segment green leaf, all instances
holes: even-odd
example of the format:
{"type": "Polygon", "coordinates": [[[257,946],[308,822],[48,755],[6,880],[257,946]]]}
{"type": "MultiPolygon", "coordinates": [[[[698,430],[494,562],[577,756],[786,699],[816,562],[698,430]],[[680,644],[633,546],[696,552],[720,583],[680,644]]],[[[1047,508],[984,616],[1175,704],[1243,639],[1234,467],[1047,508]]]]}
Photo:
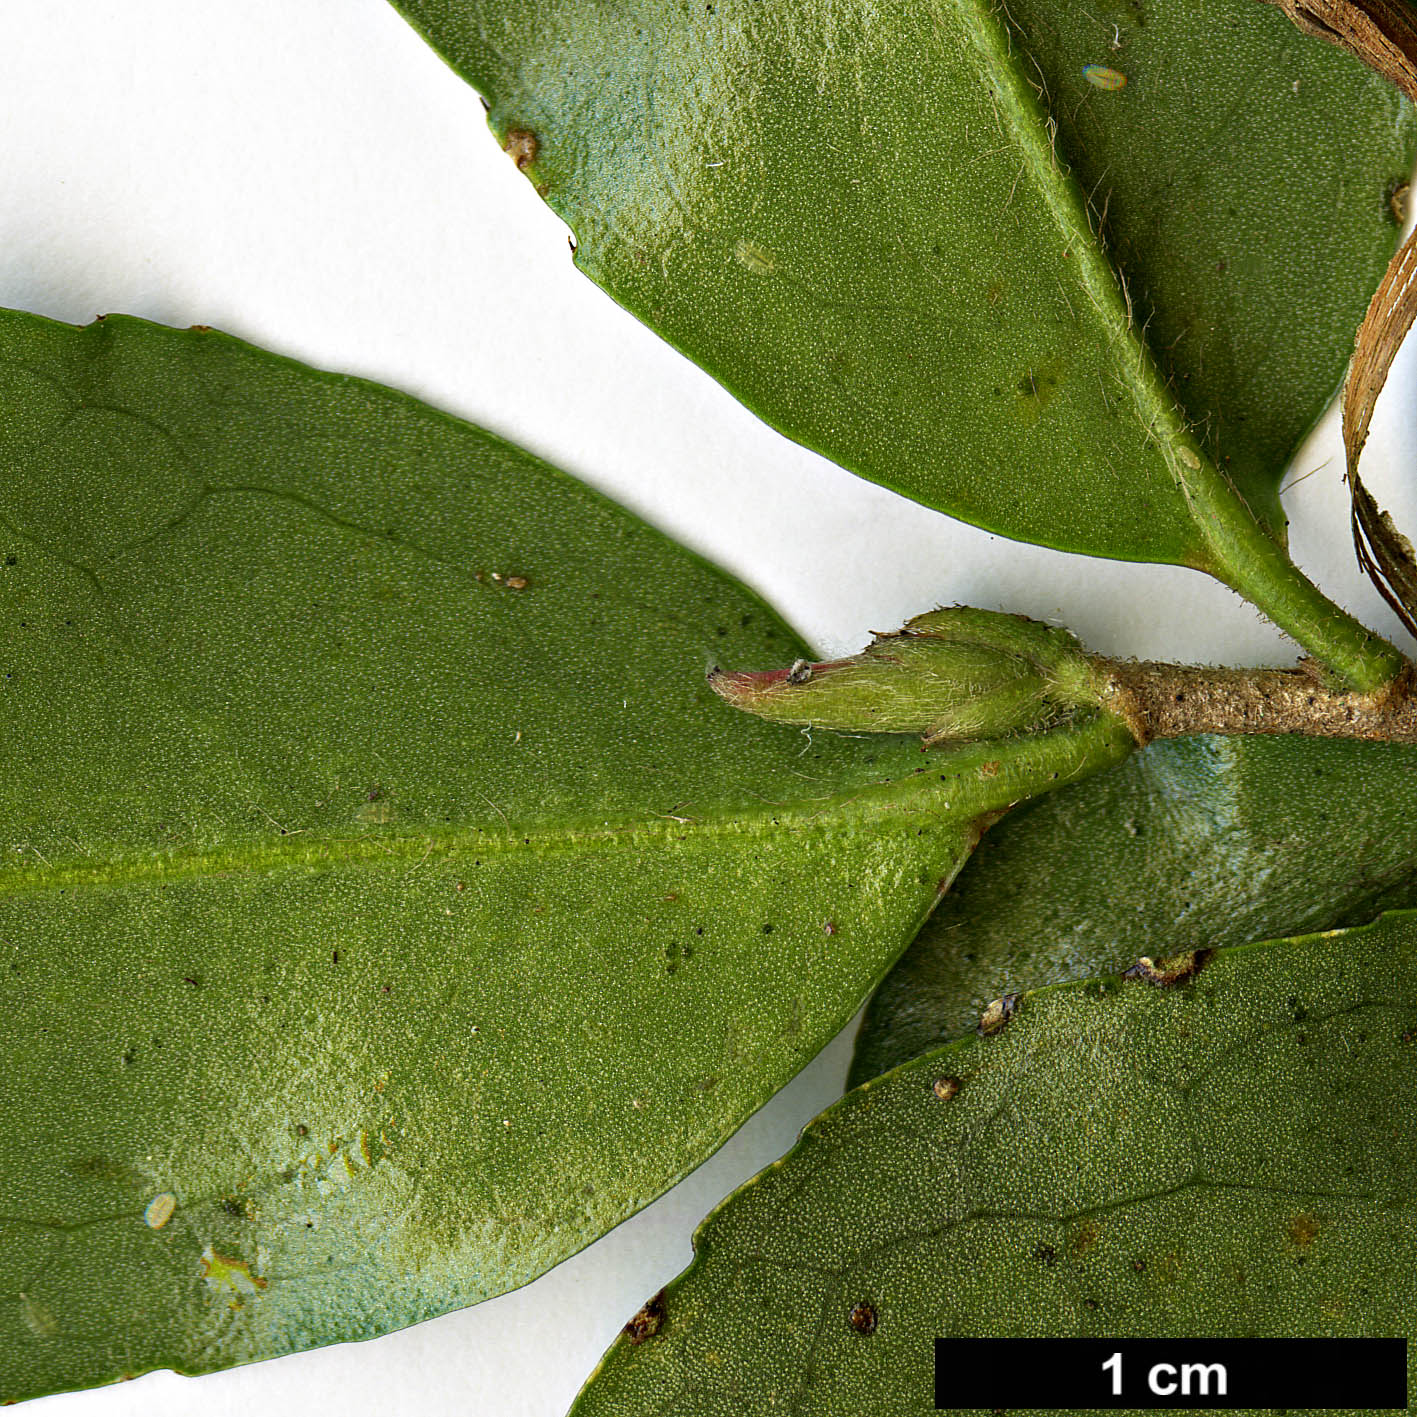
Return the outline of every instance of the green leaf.
{"type": "Polygon", "coordinates": [[[813,737],[734,712],[704,682],[711,659],[791,658],[803,648],[757,598],[603,499],[517,449],[385,389],[303,368],[220,335],[114,318],[81,331],[13,312],[0,315],[0,709],[6,770],[0,780],[0,1072],[0,1400],[102,1382],[162,1365],[193,1372],[387,1330],[523,1283],[614,1225],[700,1162],[837,1031],[912,935],[994,811],[1128,750],[1105,723],[924,760],[916,740],[813,737]]]}
{"type": "Polygon", "coordinates": [[[858,1038],[851,1081],[861,1083],[970,1029],[988,1002],[1013,991],[1125,968],[1142,955],[1156,956],[1368,921],[1382,908],[1417,905],[1417,752],[1412,747],[1292,736],[1188,738],[1155,743],[1117,769],[1022,810],[991,831],[921,935],[875,993],[858,1038]]]}
{"type": "Polygon", "coordinates": [[[1213,458],[1272,527],[1283,528],[1276,490],[1288,456],[1336,388],[1366,303],[1397,241],[1389,197],[1412,166],[1417,138],[1408,104],[1353,58],[1298,34],[1280,13],[1246,0],[1111,1],[1099,7],[1021,0],[1004,10],[980,0],[879,6],[860,0],[633,0],[610,6],[587,0],[393,0],[399,9],[490,102],[490,124],[547,201],[574,227],[580,268],[778,428],[855,471],[930,505],[1014,537],[1098,555],[1193,564],[1232,578],[1233,549],[1218,544],[1211,499],[1235,508],[1213,458]]]}
{"type": "Polygon", "coordinates": [[[947,1046],[856,1090],[810,1125],[797,1148],[729,1199],[698,1231],[694,1265],[666,1292],[654,1337],[618,1340],[574,1408],[575,1417],[792,1411],[848,1416],[933,1413],[933,1339],[937,1336],[1411,1336],[1417,1323],[1417,1044],[1417,917],[1402,914],[1362,930],[1220,951],[1188,980],[1170,989],[1112,977],[1026,994],[1002,1031],[947,1046]]]}

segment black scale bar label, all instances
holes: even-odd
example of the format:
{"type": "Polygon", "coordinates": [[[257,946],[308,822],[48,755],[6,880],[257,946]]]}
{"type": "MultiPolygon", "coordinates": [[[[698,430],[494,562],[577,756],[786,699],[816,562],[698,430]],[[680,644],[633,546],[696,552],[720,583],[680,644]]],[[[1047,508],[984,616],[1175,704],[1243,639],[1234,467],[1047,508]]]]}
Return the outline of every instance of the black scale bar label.
{"type": "Polygon", "coordinates": [[[1252,1339],[1005,1339],[937,1339],[935,1343],[935,1404],[937,1409],[1011,1410],[1280,1408],[1295,1411],[1362,1408],[1374,1411],[1407,1409],[1407,1340],[1402,1338],[1252,1339]]]}

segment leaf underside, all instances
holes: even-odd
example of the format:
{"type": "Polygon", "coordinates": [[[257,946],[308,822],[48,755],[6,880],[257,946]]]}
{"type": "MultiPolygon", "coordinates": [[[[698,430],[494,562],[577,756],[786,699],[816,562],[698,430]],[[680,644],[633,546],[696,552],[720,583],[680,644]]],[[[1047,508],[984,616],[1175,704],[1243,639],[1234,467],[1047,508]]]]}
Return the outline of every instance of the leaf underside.
{"type": "Polygon", "coordinates": [[[782,431],[858,473],[967,520],[1017,538],[1104,556],[1208,565],[1205,538],[1183,494],[1195,437],[1265,521],[1283,531],[1277,489],[1286,462],[1337,386],[1366,303],[1397,241],[1390,196],[1411,169],[1416,134],[1408,104],[1350,56],[1309,39],[1255,0],[1068,6],[1049,0],[940,0],[932,5],[806,0],[766,7],[751,0],[645,0],[609,7],[585,0],[395,0],[396,6],[489,101],[492,128],[578,238],[576,261],[593,279],[782,431]]]}
{"type": "Polygon", "coordinates": [[[1157,956],[1366,922],[1382,909],[1417,906],[1417,750],[1405,746],[1281,736],[1186,738],[1155,743],[1116,769],[1023,809],[991,831],[923,931],[872,998],[857,1041],[851,1083],[861,1083],[972,1029],[986,1003],[1010,992],[1127,968],[1143,954],[1157,956]]]}
{"type": "Polygon", "coordinates": [[[1410,1336],[1417,1316],[1417,1207],[1417,917],[1399,914],[1361,930],[1219,951],[1189,980],[1166,989],[1113,976],[1030,993],[1000,1034],[953,1043],[858,1089],[811,1124],[797,1149],[731,1197],[699,1230],[694,1264],[666,1293],[659,1332],[636,1346],[620,1338],[574,1408],[577,1417],[789,1411],[813,1417],[932,1413],[935,1336],[1410,1336]],[[850,1318],[858,1304],[874,1311],[875,1331],[863,1334],[850,1318]]]}
{"type": "Polygon", "coordinates": [[[207,331],[175,331],[116,317],[83,330],[0,313],[0,689],[0,979],[0,1400],[98,1383],[164,1365],[192,1372],[391,1329],[521,1284],[607,1230],[701,1161],[839,1029],[912,934],[977,837],[974,819],[1124,748],[1098,726],[1000,751],[923,759],[916,740],[810,737],[733,712],[703,682],[713,659],[789,661],[804,648],[755,596],[584,487],[496,439],[375,385],[310,370],[207,331]]]}

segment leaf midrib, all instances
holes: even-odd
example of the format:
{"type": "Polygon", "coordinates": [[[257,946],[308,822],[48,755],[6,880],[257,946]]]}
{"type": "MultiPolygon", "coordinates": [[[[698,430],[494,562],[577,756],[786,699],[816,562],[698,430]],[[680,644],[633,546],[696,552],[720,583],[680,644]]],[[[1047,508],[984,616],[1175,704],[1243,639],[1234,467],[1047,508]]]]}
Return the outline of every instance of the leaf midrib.
{"type": "MultiPolygon", "coordinates": [[[[1132,311],[1123,290],[1123,278],[1106,257],[1079,188],[1053,151],[1057,123],[1025,81],[1013,57],[1014,36],[989,0],[955,0],[964,20],[963,28],[979,66],[980,78],[997,99],[996,113],[1026,163],[1029,177],[1070,250],[1081,286],[1096,311],[1109,338],[1119,375],[1132,399],[1136,415],[1155,445],[1190,514],[1192,526],[1207,553],[1211,550],[1207,518],[1199,513],[1196,502],[1207,503],[1201,485],[1221,479],[1171,396],[1147,345],[1136,333],[1132,311]]],[[[1208,554],[1195,568],[1217,573],[1208,554]]]]}
{"type": "Polygon", "coordinates": [[[9,868],[0,875],[0,899],[43,892],[144,885],[237,874],[381,865],[411,873],[432,860],[528,855],[542,857],[568,852],[709,838],[729,842],[755,843],[777,832],[851,835],[893,819],[948,818],[961,829],[1055,786],[1060,786],[1124,758],[1134,745],[1125,727],[1109,715],[1099,714],[1045,732],[940,751],[909,775],[790,805],[754,804],[739,809],[719,807],[698,817],[665,814],[657,821],[638,814],[598,822],[532,823],[500,830],[471,825],[360,835],[294,833],[278,838],[205,849],[113,852],[106,857],[9,868]]]}
{"type": "MultiPolygon", "coordinates": [[[[407,874],[429,861],[468,857],[509,857],[519,853],[538,857],[605,846],[621,847],[695,838],[754,841],[773,831],[850,831],[865,816],[907,815],[914,811],[949,812],[953,802],[937,789],[939,778],[933,774],[923,791],[917,777],[866,787],[847,795],[826,797],[809,805],[727,812],[695,817],[667,815],[661,822],[630,816],[593,825],[532,823],[521,827],[437,826],[413,834],[317,835],[302,833],[226,847],[147,853],[116,853],[104,859],[31,867],[12,867],[0,876],[0,898],[46,891],[151,884],[206,877],[369,865],[402,866],[407,874]]],[[[990,809],[970,803],[970,815],[990,809]]]]}

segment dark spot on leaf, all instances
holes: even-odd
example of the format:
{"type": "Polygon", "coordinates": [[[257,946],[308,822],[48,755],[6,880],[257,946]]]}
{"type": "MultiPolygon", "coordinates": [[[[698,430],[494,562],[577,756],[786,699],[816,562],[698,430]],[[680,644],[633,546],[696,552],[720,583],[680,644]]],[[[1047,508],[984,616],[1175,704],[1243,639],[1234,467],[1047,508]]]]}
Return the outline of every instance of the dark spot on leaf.
{"type": "Polygon", "coordinates": [[[508,131],[503,145],[504,149],[516,164],[519,170],[524,171],[535,162],[539,151],[539,140],[535,133],[529,130],[517,128],[508,131]]]}
{"type": "Polygon", "coordinates": [[[772,934],[774,928],[771,923],[766,923],[762,928],[762,933],[766,935],[772,934]]]}
{"type": "Polygon", "coordinates": [[[992,1036],[999,1033],[1014,1015],[1018,1006],[1020,995],[1014,992],[994,1000],[984,1009],[977,1027],[978,1034],[983,1037],[992,1036]]]}
{"type": "Polygon", "coordinates": [[[366,800],[370,802],[376,802],[382,799],[383,792],[382,785],[376,784],[367,791],[366,800]]]}
{"type": "Polygon", "coordinates": [[[623,1331],[631,1344],[637,1346],[658,1333],[664,1322],[666,1315],[665,1291],[661,1290],[642,1307],[625,1326],[623,1331]]]}
{"type": "Polygon", "coordinates": [[[303,1137],[307,1136],[309,1133],[309,1128],[303,1124],[297,1124],[295,1129],[298,1136],[303,1137]]]}
{"type": "Polygon", "coordinates": [[[141,1185],[141,1177],[125,1164],[110,1157],[96,1155],[76,1158],[64,1163],[64,1169],[72,1174],[114,1184],[141,1185]]]}
{"type": "Polygon", "coordinates": [[[1095,1221],[1089,1219],[1082,1222],[1073,1236],[1069,1247],[1073,1257],[1081,1257],[1095,1244],[1101,1233],[1100,1228],[1095,1221]]]}
{"type": "Polygon", "coordinates": [[[1048,1268],[1054,1267],[1057,1259],[1057,1253],[1054,1247],[1045,1243],[1039,1243],[1032,1252],[1032,1257],[1048,1268]]]}
{"type": "Polygon", "coordinates": [[[829,920],[824,923],[823,928],[825,934],[829,936],[834,936],[837,932],[838,927],[835,922],[829,920]]]}
{"type": "Polygon", "coordinates": [[[860,1302],[852,1307],[848,1316],[851,1326],[856,1332],[869,1336],[875,1332],[879,1322],[877,1310],[870,1303],[860,1302]]]}
{"type": "Polygon", "coordinates": [[[1156,960],[1144,956],[1123,973],[1123,978],[1143,980],[1157,987],[1170,987],[1195,975],[1200,969],[1210,954],[1210,950],[1197,950],[1176,955],[1166,959],[1156,960]]]}

